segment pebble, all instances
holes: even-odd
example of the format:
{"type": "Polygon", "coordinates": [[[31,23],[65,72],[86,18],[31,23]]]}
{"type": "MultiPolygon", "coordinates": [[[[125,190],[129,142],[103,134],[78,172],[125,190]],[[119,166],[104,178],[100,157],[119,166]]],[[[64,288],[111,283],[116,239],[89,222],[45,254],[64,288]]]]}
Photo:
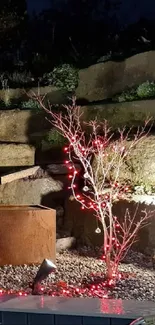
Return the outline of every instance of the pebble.
{"type": "MultiPolygon", "coordinates": [[[[42,284],[42,294],[61,296],[67,295],[69,297],[92,297],[124,299],[149,300],[155,301],[155,271],[142,254],[136,252],[130,252],[123,263],[120,266],[120,271],[126,274],[130,274],[130,277],[118,280],[115,286],[106,288],[100,287],[101,283],[104,281],[105,265],[98,257],[98,251],[92,251],[85,248],[79,251],[75,250],[71,251],[66,251],[57,254],[56,265],[57,267],[56,272],[51,274],[42,284]],[[93,283],[97,283],[99,287],[98,289],[92,290],[93,283]]],[[[33,265],[15,266],[7,265],[9,266],[0,267],[0,289],[7,290],[12,290],[16,292],[22,290],[28,294],[31,294],[29,283],[32,282],[40,266],[33,265]]]]}

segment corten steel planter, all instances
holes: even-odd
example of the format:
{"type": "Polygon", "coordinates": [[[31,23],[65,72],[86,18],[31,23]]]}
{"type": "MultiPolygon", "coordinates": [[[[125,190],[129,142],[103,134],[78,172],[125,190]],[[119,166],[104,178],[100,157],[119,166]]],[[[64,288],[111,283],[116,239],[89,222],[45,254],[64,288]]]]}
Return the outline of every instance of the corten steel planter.
{"type": "Polygon", "coordinates": [[[56,255],[56,211],[39,205],[7,205],[0,205],[0,266],[7,264],[17,265],[30,264],[40,264],[44,258],[50,259],[55,263],[56,255]]]}

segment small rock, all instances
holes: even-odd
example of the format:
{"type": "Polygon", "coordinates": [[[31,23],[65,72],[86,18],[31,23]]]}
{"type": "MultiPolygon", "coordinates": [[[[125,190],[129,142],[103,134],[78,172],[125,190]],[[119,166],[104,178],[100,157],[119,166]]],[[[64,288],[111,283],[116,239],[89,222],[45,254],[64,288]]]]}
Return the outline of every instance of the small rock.
{"type": "Polygon", "coordinates": [[[56,246],[56,251],[59,252],[70,249],[74,247],[76,243],[76,241],[75,237],[67,237],[65,238],[61,238],[57,239],[56,246]]]}

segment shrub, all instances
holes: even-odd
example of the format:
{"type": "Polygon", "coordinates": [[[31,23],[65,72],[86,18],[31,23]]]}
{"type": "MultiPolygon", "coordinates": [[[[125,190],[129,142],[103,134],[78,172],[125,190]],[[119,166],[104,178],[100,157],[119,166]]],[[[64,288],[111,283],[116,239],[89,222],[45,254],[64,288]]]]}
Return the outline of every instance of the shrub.
{"type": "Polygon", "coordinates": [[[135,89],[131,89],[133,90],[124,91],[124,92],[120,94],[115,96],[113,99],[113,101],[124,102],[128,101],[132,101],[138,99],[138,97],[135,89]]]}
{"type": "Polygon", "coordinates": [[[145,81],[147,82],[145,82],[142,84],[138,86],[137,91],[137,96],[140,98],[147,98],[154,97],[155,95],[155,83],[153,82],[145,81]]]}
{"type": "Polygon", "coordinates": [[[112,100],[114,101],[121,102],[131,101],[139,99],[155,97],[155,83],[147,81],[140,85],[136,88],[122,92],[122,93],[115,96],[114,96],[112,100]]]}
{"type": "Polygon", "coordinates": [[[11,74],[8,74],[8,80],[11,84],[15,85],[19,85],[23,86],[25,85],[32,84],[34,80],[33,76],[32,76],[31,72],[24,71],[22,72],[16,71],[11,74]]]}
{"type": "Polygon", "coordinates": [[[36,110],[36,111],[40,110],[40,106],[39,103],[32,99],[27,100],[29,101],[25,101],[21,103],[21,109],[29,109],[36,110]]]}
{"type": "Polygon", "coordinates": [[[60,66],[54,68],[53,71],[48,73],[44,74],[43,78],[46,84],[51,85],[51,84],[56,86],[57,87],[68,91],[69,92],[73,92],[76,88],[78,84],[78,70],[72,66],[68,64],[64,64],[60,66]]]}
{"type": "Polygon", "coordinates": [[[68,142],[66,140],[56,129],[52,129],[49,133],[48,131],[48,134],[45,136],[44,141],[48,142],[50,145],[54,146],[61,147],[68,142]]]}

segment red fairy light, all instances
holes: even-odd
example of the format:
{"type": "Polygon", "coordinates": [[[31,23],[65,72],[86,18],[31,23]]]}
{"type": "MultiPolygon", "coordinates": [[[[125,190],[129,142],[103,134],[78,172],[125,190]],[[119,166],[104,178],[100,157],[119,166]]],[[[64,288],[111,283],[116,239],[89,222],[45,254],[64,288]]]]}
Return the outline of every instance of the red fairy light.
{"type": "Polygon", "coordinates": [[[67,152],[68,151],[68,147],[64,147],[64,151],[67,152]]]}
{"type": "Polygon", "coordinates": [[[65,164],[69,164],[69,161],[67,160],[66,159],[65,164]]]}
{"type": "Polygon", "coordinates": [[[76,195],[76,198],[79,199],[81,198],[81,195],[77,194],[79,195],[76,195]]]}
{"type": "Polygon", "coordinates": [[[71,170],[74,168],[71,166],[67,167],[71,170]]]}
{"type": "Polygon", "coordinates": [[[71,179],[73,178],[73,175],[68,175],[68,178],[71,179]]]}
{"type": "Polygon", "coordinates": [[[76,169],[74,172],[75,175],[78,173],[76,169]]]}
{"type": "Polygon", "coordinates": [[[112,286],[114,282],[113,281],[112,279],[108,281],[108,285],[111,286],[112,286]]]}
{"type": "Polygon", "coordinates": [[[103,209],[104,208],[106,207],[106,203],[104,201],[102,204],[103,209]]]}
{"type": "Polygon", "coordinates": [[[81,209],[84,210],[86,208],[83,206],[81,206],[81,209]]]}

